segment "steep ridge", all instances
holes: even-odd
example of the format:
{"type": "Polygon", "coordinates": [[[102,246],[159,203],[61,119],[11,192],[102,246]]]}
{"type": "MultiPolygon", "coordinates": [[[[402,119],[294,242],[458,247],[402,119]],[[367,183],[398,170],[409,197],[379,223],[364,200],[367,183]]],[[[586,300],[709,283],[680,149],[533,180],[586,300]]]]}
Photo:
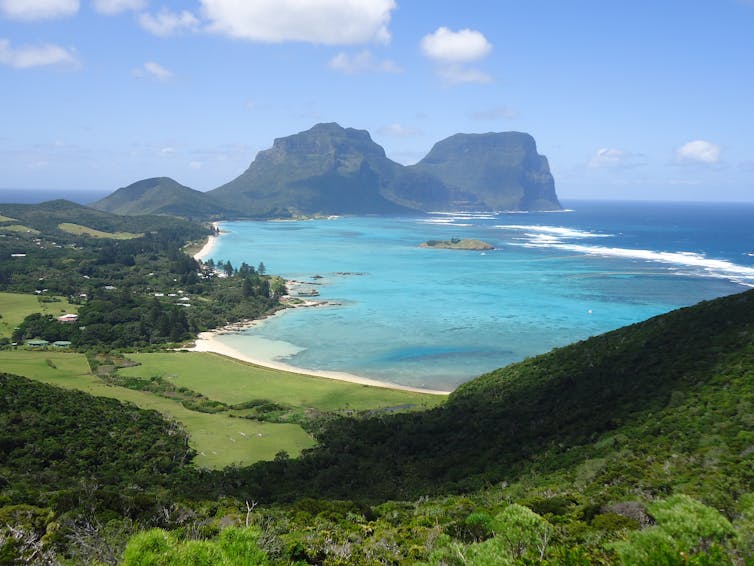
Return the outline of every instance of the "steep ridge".
{"type": "Polygon", "coordinates": [[[383,214],[408,212],[405,208],[386,199],[381,192],[385,183],[396,174],[399,166],[387,158],[383,148],[374,142],[366,131],[343,127],[332,124],[319,124],[304,132],[275,140],[272,148],[259,153],[246,171],[236,179],[208,193],[219,202],[244,214],[267,216],[287,216],[299,214],[383,214]]]}
{"type": "Polygon", "coordinates": [[[440,180],[448,189],[449,201],[435,200],[421,203],[422,208],[437,207],[444,209],[456,209],[466,207],[489,210],[559,210],[561,206],[555,193],[554,182],[546,157],[537,153],[535,140],[531,135],[517,132],[478,134],[456,134],[437,143],[426,157],[408,169],[414,172],[432,176],[440,180]]]}

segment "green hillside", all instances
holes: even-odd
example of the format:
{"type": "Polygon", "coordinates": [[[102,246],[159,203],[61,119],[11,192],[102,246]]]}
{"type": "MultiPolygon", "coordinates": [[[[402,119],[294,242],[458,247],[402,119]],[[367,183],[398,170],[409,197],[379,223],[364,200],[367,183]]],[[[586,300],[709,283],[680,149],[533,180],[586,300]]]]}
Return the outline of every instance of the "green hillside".
{"type": "MultiPolygon", "coordinates": [[[[71,234],[59,226],[73,224],[93,230],[112,234],[122,232],[140,234],[162,230],[171,230],[180,232],[188,238],[201,238],[205,236],[206,230],[195,224],[176,218],[169,218],[154,216],[129,217],[98,210],[68,201],[60,199],[37,204],[0,204],[0,213],[14,218],[19,223],[35,231],[35,235],[42,234],[46,237],[57,237],[63,242],[72,241],[72,236],[85,235],[80,229],[79,234],[71,234]]],[[[4,229],[0,224],[0,232],[4,229]]]]}
{"type": "Polygon", "coordinates": [[[202,192],[186,187],[167,177],[159,177],[140,181],[119,189],[107,197],[92,204],[92,208],[123,215],[134,215],[153,214],[177,216],[192,219],[209,219],[230,214],[230,211],[202,192]]]}
{"type": "Polygon", "coordinates": [[[365,497],[374,500],[413,498],[430,493],[459,493],[540,473],[575,477],[583,465],[591,469],[581,481],[585,491],[622,496],[641,488],[648,496],[657,496],[681,489],[726,507],[740,494],[752,490],[754,480],[752,418],[754,408],[754,290],[683,309],[609,333],[497,370],[465,384],[452,394],[445,405],[423,413],[335,423],[320,438],[321,446],[284,470],[261,467],[242,473],[254,494],[270,499],[326,495],[341,498],[365,497]]]}

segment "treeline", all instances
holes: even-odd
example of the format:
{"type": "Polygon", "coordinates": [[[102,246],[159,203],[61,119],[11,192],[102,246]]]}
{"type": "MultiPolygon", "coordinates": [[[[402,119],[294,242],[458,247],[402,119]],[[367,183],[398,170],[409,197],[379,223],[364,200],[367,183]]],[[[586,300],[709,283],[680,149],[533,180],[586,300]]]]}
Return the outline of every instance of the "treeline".
{"type": "Polygon", "coordinates": [[[154,411],[145,411],[112,399],[93,397],[84,393],[66,390],[6,374],[0,374],[0,564],[57,564],[56,555],[66,556],[76,563],[90,563],[94,560],[114,564],[119,558],[125,541],[135,532],[136,525],[174,527],[175,523],[163,511],[175,503],[175,494],[166,489],[187,467],[194,455],[183,430],[154,411]]]}
{"type": "Polygon", "coordinates": [[[239,270],[227,262],[202,264],[182,251],[187,242],[205,237],[212,230],[186,221],[164,217],[120,217],[61,201],[39,205],[4,205],[3,210],[18,217],[15,221],[27,223],[34,231],[9,231],[0,241],[0,290],[37,294],[41,296],[64,295],[70,302],[79,304],[79,320],[74,323],[60,323],[53,316],[30,315],[15,332],[12,339],[17,342],[38,338],[51,342],[68,340],[73,348],[106,351],[112,349],[161,347],[190,339],[199,332],[244,319],[254,319],[280,308],[278,297],[285,293],[285,283],[280,277],[266,276],[263,262],[256,269],[243,262],[239,270]],[[129,230],[143,235],[127,239],[96,238],[86,235],[72,235],[58,229],[59,224],[73,216],[73,211],[80,215],[78,222],[89,222],[100,230],[129,230]]]}

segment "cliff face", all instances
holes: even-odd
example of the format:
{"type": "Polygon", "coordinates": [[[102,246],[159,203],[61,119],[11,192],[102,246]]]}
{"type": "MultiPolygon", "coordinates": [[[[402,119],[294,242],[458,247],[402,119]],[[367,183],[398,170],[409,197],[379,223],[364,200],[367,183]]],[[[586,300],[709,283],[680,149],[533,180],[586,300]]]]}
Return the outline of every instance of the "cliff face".
{"type": "Polygon", "coordinates": [[[457,134],[437,143],[427,156],[408,170],[439,179],[448,189],[446,202],[426,203],[445,210],[459,208],[466,206],[490,210],[561,210],[554,186],[554,180],[550,172],[547,158],[538,154],[534,138],[528,134],[516,132],[480,134],[457,134]]]}
{"type": "Polygon", "coordinates": [[[406,208],[382,196],[382,188],[393,177],[400,166],[387,158],[383,148],[374,142],[365,130],[345,129],[336,124],[319,124],[307,131],[275,140],[272,148],[259,153],[246,171],[236,179],[208,193],[219,202],[245,213],[284,216],[299,214],[382,214],[407,212],[406,208]]]}
{"type": "Polygon", "coordinates": [[[94,205],[100,209],[122,213],[160,213],[195,217],[204,209],[206,218],[285,217],[300,215],[359,214],[402,214],[420,211],[450,211],[462,209],[491,210],[560,210],[546,157],[537,153],[535,141],[530,135],[516,132],[477,134],[457,134],[437,143],[423,160],[408,168],[390,160],[382,147],[374,142],[367,131],[341,127],[334,123],[316,125],[309,130],[275,140],[272,148],[260,152],[245,172],[225,185],[203,194],[164,178],[141,181],[118,191],[94,205]]]}

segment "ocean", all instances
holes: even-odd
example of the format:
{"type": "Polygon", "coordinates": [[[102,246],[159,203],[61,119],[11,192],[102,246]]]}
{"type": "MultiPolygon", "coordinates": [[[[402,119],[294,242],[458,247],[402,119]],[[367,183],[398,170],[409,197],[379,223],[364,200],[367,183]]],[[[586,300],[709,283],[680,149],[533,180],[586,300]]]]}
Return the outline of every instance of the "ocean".
{"type": "Polygon", "coordinates": [[[219,337],[225,344],[256,358],[282,362],[305,369],[342,371],[391,383],[436,389],[450,389],[487,371],[702,300],[739,292],[754,286],[754,204],[566,201],[567,211],[547,213],[437,213],[422,217],[348,217],[297,221],[233,222],[220,224],[224,233],[211,253],[215,260],[229,260],[235,265],[264,263],[268,272],[301,281],[337,306],[290,309],[249,330],[219,337]],[[496,247],[488,252],[420,248],[421,242],[454,238],[478,238],[496,247]]]}

